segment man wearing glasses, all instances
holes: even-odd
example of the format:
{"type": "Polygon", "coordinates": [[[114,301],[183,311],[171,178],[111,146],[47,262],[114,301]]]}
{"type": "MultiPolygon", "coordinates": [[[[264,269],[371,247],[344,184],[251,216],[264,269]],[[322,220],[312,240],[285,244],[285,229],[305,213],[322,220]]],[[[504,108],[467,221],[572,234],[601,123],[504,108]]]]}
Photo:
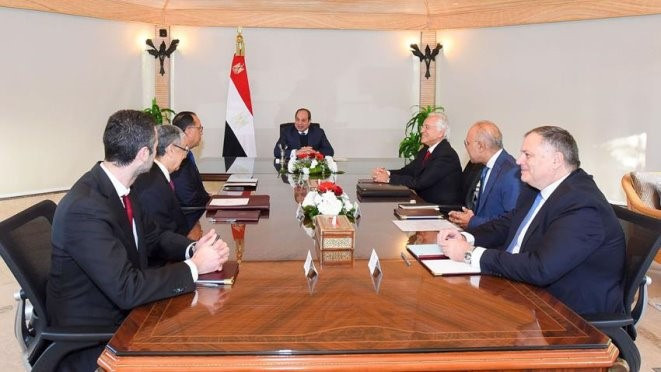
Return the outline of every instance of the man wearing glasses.
{"type": "MultiPolygon", "coordinates": [[[[178,170],[171,174],[171,178],[174,184],[174,190],[184,214],[188,228],[194,238],[201,235],[202,231],[199,223],[199,219],[205,211],[205,207],[210,198],[203,185],[199,171],[196,165],[193,153],[189,151],[187,156],[182,162],[178,170]]],[[[181,111],[173,118],[172,123],[183,131],[185,140],[184,142],[188,149],[191,150],[200,144],[203,132],[203,127],[198,117],[195,113],[188,111],[181,111]]]]}
{"type": "Polygon", "coordinates": [[[180,128],[173,125],[161,125],[157,127],[158,143],[154,163],[149,171],[138,176],[134,184],[133,189],[145,212],[163,229],[183,235],[189,235],[190,229],[174,191],[175,187],[170,174],[178,169],[189,152],[188,148],[184,145],[184,135],[180,128]]]}

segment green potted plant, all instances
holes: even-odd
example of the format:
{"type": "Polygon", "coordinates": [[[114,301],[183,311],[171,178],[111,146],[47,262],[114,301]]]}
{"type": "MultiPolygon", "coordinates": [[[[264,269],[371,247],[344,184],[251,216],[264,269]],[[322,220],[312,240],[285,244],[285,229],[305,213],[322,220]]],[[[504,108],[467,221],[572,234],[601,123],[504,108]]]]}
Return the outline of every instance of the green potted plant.
{"type": "Polygon", "coordinates": [[[169,124],[170,120],[170,116],[176,112],[168,108],[160,108],[157,103],[156,98],[153,98],[151,107],[145,108],[143,111],[151,116],[154,120],[157,125],[163,124],[164,118],[169,124]]]}
{"type": "Polygon", "coordinates": [[[444,108],[441,106],[426,106],[422,107],[418,106],[420,110],[412,116],[406,124],[405,131],[405,138],[400,142],[399,149],[399,157],[410,159],[413,159],[420,149],[421,147],[421,136],[420,132],[424,121],[430,113],[437,112],[443,112],[444,108]]]}

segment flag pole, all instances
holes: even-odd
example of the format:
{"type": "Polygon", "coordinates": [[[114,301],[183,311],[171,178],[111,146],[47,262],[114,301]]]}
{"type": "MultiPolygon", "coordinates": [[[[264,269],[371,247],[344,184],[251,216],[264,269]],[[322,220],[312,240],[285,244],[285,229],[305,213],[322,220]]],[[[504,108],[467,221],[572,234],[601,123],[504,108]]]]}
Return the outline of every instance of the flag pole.
{"type": "Polygon", "coordinates": [[[245,48],[245,47],[242,34],[242,27],[238,26],[237,29],[236,44],[236,48],[235,55],[240,56],[244,56],[245,48]]]}

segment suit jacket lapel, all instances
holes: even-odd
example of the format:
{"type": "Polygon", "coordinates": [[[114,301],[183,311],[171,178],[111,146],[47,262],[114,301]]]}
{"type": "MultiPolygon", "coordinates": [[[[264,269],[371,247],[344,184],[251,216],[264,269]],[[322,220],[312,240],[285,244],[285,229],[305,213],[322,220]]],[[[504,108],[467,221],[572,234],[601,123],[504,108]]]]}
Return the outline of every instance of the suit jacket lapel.
{"type": "Polygon", "coordinates": [[[502,166],[504,161],[504,154],[507,153],[503,150],[496,160],[493,168],[490,173],[485,187],[479,200],[479,205],[477,206],[476,213],[479,213],[480,210],[484,205],[489,194],[493,188],[494,184],[496,183],[503,168],[502,166]]]}
{"type": "MultiPolygon", "coordinates": [[[[138,256],[132,229],[132,227],[129,223],[126,213],[126,211],[112,183],[98,163],[93,169],[93,172],[99,186],[99,190],[108,200],[108,204],[115,220],[115,221],[120,227],[123,234],[116,237],[119,238],[126,249],[129,259],[137,265],[140,261],[138,256]]],[[[136,211],[134,209],[134,220],[135,216],[136,211]]],[[[140,236],[140,232],[138,230],[138,236],[140,236]]]]}

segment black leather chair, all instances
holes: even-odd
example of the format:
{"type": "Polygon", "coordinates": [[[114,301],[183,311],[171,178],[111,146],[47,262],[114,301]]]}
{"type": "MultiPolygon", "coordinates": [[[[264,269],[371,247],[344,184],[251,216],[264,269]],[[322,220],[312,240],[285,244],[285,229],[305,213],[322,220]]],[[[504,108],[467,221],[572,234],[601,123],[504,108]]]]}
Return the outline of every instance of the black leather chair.
{"type": "Polygon", "coordinates": [[[652,281],[645,275],[661,245],[661,220],[634,212],[620,206],[613,205],[614,210],[621,223],[626,238],[626,260],[624,278],[624,294],[625,314],[593,314],[584,316],[590,323],[609,336],[620,351],[620,357],[628,362],[630,371],[638,371],[640,368],[641,356],[634,342],[637,334],[635,326],[642,316],[647,303],[647,285],[652,281]]]}
{"type": "Polygon", "coordinates": [[[49,274],[51,259],[51,238],[52,222],[56,204],[49,200],[45,200],[0,223],[0,254],[22,288],[16,293],[17,307],[15,327],[15,333],[23,351],[24,358],[34,371],[51,371],[56,368],[60,360],[70,352],[105,343],[112,337],[114,329],[93,329],[89,327],[53,327],[49,325],[46,304],[46,286],[49,274]]]}

